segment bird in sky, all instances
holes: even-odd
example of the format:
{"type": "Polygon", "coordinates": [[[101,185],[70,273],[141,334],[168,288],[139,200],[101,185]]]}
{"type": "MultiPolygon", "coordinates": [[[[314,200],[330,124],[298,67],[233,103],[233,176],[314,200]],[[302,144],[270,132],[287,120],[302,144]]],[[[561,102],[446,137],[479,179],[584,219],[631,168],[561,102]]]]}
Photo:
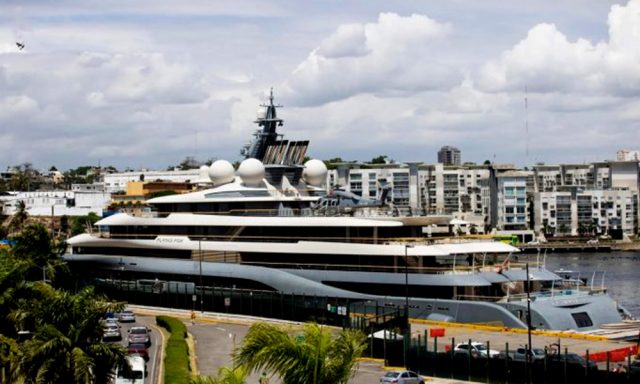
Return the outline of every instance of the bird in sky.
{"type": "Polygon", "coordinates": [[[19,49],[19,50],[23,50],[25,46],[25,44],[20,42],[16,42],[16,44],[19,49]]]}

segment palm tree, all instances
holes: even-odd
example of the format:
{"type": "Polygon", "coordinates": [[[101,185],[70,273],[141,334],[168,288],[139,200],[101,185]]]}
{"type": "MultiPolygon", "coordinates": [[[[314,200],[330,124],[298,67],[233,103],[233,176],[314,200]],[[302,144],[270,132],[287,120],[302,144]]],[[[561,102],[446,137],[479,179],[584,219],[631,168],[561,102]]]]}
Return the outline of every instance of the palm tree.
{"type": "Polygon", "coordinates": [[[284,384],[345,384],[352,375],[352,369],[365,348],[365,336],[360,331],[352,330],[342,330],[334,339],[331,330],[314,323],[305,324],[302,334],[297,337],[290,334],[283,329],[269,324],[257,323],[252,325],[241,346],[235,351],[234,362],[236,366],[245,365],[248,371],[265,370],[277,373],[281,377],[284,384]]]}
{"type": "Polygon", "coordinates": [[[198,376],[190,380],[190,384],[245,384],[249,372],[246,367],[242,366],[237,366],[233,368],[223,367],[219,367],[218,373],[216,377],[204,376],[198,376]]]}
{"type": "Polygon", "coordinates": [[[53,242],[47,228],[41,224],[31,224],[26,226],[20,234],[15,237],[16,244],[11,250],[12,255],[17,259],[29,262],[30,266],[29,270],[25,271],[24,278],[32,281],[41,279],[44,280],[43,274],[49,280],[54,280],[55,276],[60,272],[66,274],[68,269],[62,260],[58,257],[56,247],[53,242]]]}
{"type": "Polygon", "coordinates": [[[121,345],[102,343],[102,318],[107,312],[121,309],[122,305],[111,303],[95,293],[92,288],[85,289],[76,294],[53,289],[49,284],[37,282],[36,286],[40,295],[11,313],[9,317],[19,328],[32,330],[33,337],[19,345],[20,353],[14,364],[13,376],[14,380],[26,383],[107,383],[112,377],[113,368],[124,360],[126,352],[121,345]]]}
{"type": "Polygon", "coordinates": [[[14,213],[9,225],[14,231],[20,231],[28,217],[28,213],[26,209],[26,205],[23,200],[19,200],[16,205],[16,212],[14,213]]]}

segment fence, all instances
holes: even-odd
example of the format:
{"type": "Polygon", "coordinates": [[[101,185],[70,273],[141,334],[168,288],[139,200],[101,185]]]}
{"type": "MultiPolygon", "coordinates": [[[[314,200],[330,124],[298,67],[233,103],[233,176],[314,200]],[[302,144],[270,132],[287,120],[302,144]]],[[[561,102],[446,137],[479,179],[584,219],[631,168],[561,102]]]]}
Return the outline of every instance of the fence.
{"type": "Polygon", "coordinates": [[[627,352],[625,363],[620,367],[614,361],[615,357],[610,354],[589,356],[589,351],[546,350],[543,358],[536,359],[531,363],[511,359],[509,344],[498,346],[485,342],[487,350],[498,347],[502,350],[500,356],[487,358],[467,351],[456,351],[457,343],[471,343],[467,340],[447,339],[446,343],[439,337],[431,337],[428,332],[411,339],[406,338],[408,324],[404,307],[369,301],[302,295],[285,294],[269,291],[212,287],[203,287],[187,284],[168,284],[160,286],[145,280],[140,284],[134,281],[121,281],[117,284],[96,284],[96,288],[106,294],[112,299],[153,306],[239,314],[304,322],[309,321],[346,328],[357,328],[369,335],[365,356],[383,359],[388,366],[404,366],[423,375],[491,383],[534,383],[538,384],[603,383],[611,384],[640,382],[640,365],[635,366],[631,361],[631,357],[627,352]],[[583,358],[571,352],[578,352],[583,358]],[[595,364],[594,360],[599,361],[599,366],[595,364]]]}

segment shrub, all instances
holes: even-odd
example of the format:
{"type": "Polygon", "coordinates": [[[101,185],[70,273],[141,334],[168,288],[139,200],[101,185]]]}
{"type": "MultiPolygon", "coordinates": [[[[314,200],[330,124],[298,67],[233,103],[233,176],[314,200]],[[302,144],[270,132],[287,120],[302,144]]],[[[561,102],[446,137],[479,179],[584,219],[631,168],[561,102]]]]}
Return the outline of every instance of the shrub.
{"type": "Polygon", "coordinates": [[[186,341],[187,331],[186,327],[180,320],[166,316],[156,316],[156,324],[168,330],[170,334],[165,351],[166,352],[164,362],[165,369],[164,378],[165,383],[187,384],[190,380],[189,361],[189,353],[186,341]]]}

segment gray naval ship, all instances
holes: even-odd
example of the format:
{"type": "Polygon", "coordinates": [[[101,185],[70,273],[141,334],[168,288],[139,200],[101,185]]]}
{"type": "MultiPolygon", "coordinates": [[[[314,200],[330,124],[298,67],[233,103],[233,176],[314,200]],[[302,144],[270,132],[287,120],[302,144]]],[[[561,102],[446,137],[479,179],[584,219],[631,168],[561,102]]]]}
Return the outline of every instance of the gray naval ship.
{"type": "Polygon", "coordinates": [[[261,105],[256,122],[259,127],[252,142],[243,150],[245,158],[236,169],[228,161],[220,160],[200,169],[199,189],[189,193],[154,198],[146,202],[151,209],[137,214],[119,213],[99,220],[95,231],[70,238],[66,261],[94,283],[143,291],[150,286],[159,292],[183,291],[204,296],[213,287],[267,291],[285,294],[348,299],[352,306],[349,311],[357,312],[357,303],[382,302],[387,306],[408,307],[409,317],[452,322],[499,324],[508,327],[526,328],[527,302],[530,306],[532,328],[555,330],[593,330],[604,324],[620,322],[630,314],[608,295],[605,288],[560,276],[546,269],[542,259],[526,264],[517,261],[518,249],[505,243],[488,241],[435,243],[424,235],[424,228],[435,225],[447,225],[451,218],[440,216],[404,216],[387,201],[388,187],[381,179],[379,199],[366,199],[342,189],[326,191],[327,167],[319,160],[304,161],[309,141],[287,141],[276,130],[282,123],[271,93],[268,104],[261,105]]]}

